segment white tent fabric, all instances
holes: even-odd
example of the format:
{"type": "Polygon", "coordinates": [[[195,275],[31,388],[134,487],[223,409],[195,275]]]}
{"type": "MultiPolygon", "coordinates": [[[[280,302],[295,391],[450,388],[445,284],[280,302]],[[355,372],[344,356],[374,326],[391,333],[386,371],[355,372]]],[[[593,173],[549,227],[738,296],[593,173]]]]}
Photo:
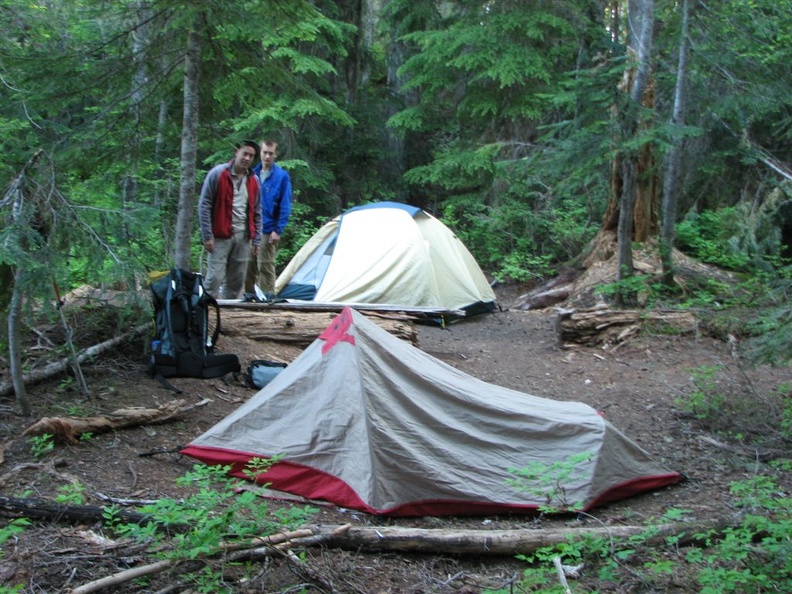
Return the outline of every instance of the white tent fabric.
{"type": "Polygon", "coordinates": [[[400,203],[384,202],[354,208],[327,223],[299,250],[276,280],[275,292],[280,298],[308,300],[324,303],[365,304],[384,304],[407,307],[473,311],[490,311],[495,308],[496,296],[473,257],[461,241],[444,224],[421,209],[400,203]]]}
{"type": "Polygon", "coordinates": [[[534,510],[544,503],[553,481],[545,483],[552,468],[562,468],[580,455],[586,456],[562,482],[564,497],[552,503],[557,506],[580,504],[585,510],[601,503],[680,481],[680,475],[664,468],[590,407],[582,403],[553,401],[489,384],[473,378],[393,336],[348,307],[344,309],[327,330],[265,388],[186,447],[182,452],[210,464],[232,464],[232,474],[246,479],[243,469],[252,458],[284,457],[258,479],[282,491],[372,513],[397,516],[501,513],[534,510]],[[522,469],[535,463],[548,470],[520,490],[509,485],[510,469],[522,469]]]}

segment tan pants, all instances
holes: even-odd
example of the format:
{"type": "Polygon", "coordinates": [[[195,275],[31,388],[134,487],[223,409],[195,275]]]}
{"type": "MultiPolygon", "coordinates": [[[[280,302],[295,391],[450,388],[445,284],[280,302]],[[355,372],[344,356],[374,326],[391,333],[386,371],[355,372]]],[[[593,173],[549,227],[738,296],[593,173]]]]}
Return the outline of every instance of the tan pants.
{"type": "Polygon", "coordinates": [[[245,232],[235,233],[232,238],[223,240],[215,239],[214,252],[208,255],[205,289],[216,298],[235,299],[241,298],[248,263],[251,259],[251,244],[245,232]],[[222,296],[220,291],[222,287],[222,296]]]}
{"type": "Polygon", "coordinates": [[[276,278],[275,269],[275,262],[278,245],[267,242],[265,236],[260,248],[257,258],[251,258],[247,267],[247,273],[245,279],[245,292],[254,292],[254,285],[258,284],[259,288],[266,293],[273,293],[276,278]]]}

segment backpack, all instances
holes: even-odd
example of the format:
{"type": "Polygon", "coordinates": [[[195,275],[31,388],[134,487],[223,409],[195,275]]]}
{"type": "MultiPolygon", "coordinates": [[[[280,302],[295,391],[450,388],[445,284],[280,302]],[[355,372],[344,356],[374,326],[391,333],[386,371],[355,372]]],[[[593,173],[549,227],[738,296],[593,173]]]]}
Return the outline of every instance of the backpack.
{"type": "Polygon", "coordinates": [[[171,377],[215,378],[230,372],[238,373],[241,368],[238,356],[234,354],[213,354],[220,332],[220,311],[216,299],[204,290],[202,274],[174,268],[166,275],[151,284],[156,336],[151,344],[151,354],[148,374],[161,380],[162,384],[174,389],[160,378],[171,377]],[[215,311],[214,327],[210,337],[209,332],[211,307],[215,311]]]}

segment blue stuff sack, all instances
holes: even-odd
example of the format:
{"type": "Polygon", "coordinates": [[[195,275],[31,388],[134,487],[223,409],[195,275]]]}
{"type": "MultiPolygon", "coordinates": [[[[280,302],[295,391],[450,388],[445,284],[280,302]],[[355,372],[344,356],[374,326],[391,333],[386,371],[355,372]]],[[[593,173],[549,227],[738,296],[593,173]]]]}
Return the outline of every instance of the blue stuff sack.
{"type": "Polygon", "coordinates": [[[254,360],[249,365],[245,374],[245,379],[248,386],[252,388],[263,388],[269,383],[288,366],[284,363],[264,360],[254,360]]]}

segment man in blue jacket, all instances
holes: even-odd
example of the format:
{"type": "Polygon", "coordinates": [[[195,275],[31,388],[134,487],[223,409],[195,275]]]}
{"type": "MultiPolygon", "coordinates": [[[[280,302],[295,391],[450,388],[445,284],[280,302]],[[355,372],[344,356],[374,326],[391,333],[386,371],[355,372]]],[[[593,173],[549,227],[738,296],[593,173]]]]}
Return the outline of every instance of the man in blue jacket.
{"type": "Polygon", "coordinates": [[[254,167],[253,171],[259,179],[262,211],[262,239],[258,257],[249,261],[245,284],[245,292],[253,292],[256,284],[266,293],[273,293],[276,278],[275,260],[279,242],[288,222],[291,210],[292,188],[289,174],[276,163],[278,143],[265,138],[260,145],[261,162],[254,167]]]}

